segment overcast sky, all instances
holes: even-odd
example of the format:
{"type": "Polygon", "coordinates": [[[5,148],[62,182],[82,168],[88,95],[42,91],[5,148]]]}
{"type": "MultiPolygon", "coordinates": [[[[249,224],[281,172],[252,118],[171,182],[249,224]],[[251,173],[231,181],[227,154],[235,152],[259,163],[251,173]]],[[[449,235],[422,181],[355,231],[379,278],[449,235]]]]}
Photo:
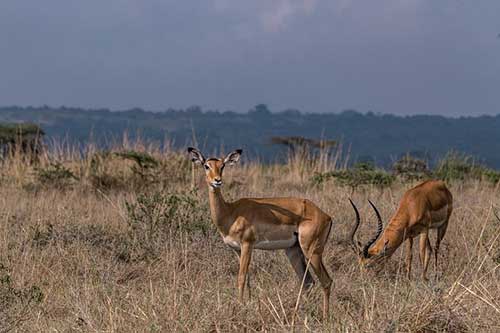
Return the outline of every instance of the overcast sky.
{"type": "Polygon", "coordinates": [[[178,0],[0,0],[0,105],[41,105],[123,109],[137,106],[152,110],[163,110],[170,107],[183,108],[193,105],[222,110],[246,111],[258,103],[267,103],[272,110],[295,108],[308,112],[338,112],[344,109],[400,114],[417,114],[472,115],[500,113],[500,0],[178,0]]]}

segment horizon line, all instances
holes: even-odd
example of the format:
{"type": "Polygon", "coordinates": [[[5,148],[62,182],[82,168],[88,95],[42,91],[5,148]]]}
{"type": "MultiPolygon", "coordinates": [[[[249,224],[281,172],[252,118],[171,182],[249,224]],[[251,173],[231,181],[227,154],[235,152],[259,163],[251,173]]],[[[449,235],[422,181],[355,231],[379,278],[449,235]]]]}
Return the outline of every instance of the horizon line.
{"type": "Polygon", "coordinates": [[[311,112],[305,111],[295,108],[288,108],[277,111],[272,111],[268,109],[266,104],[261,103],[246,111],[225,110],[205,108],[198,105],[191,105],[185,108],[175,108],[171,107],[161,110],[145,109],[141,107],[133,107],[125,109],[113,109],[104,107],[100,108],[88,108],[76,106],[67,106],[63,105],[55,107],[44,104],[39,106],[34,106],[8,105],[0,106],[0,112],[10,108],[26,110],[53,111],[74,111],[123,113],[130,112],[157,113],[179,112],[184,113],[191,112],[205,114],[211,113],[226,114],[224,113],[232,114],[249,115],[253,113],[267,113],[277,115],[282,115],[287,113],[291,114],[293,113],[301,116],[316,115],[339,115],[351,113],[366,116],[392,116],[402,118],[407,118],[423,116],[428,117],[440,117],[452,119],[492,117],[500,117],[500,112],[495,114],[465,115],[450,115],[425,113],[409,114],[402,115],[393,113],[377,112],[371,110],[367,111],[361,111],[351,108],[345,108],[340,111],[326,112],[311,112]],[[257,111],[255,108],[261,105],[266,106],[266,111],[257,111]]]}

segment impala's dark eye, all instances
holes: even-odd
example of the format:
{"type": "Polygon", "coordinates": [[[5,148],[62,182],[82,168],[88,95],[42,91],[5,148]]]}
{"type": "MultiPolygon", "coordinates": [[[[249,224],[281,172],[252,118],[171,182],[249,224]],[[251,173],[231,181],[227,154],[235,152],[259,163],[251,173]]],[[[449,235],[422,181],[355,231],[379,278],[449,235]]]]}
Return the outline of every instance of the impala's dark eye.
{"type": "Polygon", "coordinates": [[[206,163],[204,166],[205,170],[209,170],[210,168],[206,163]]]}
{"type": "Polygon", "coordinates": [[[220,171],[222,175],[223,169],[224,171],[225,164],[223,165],[222,166],[220,170],[220,171]]]}

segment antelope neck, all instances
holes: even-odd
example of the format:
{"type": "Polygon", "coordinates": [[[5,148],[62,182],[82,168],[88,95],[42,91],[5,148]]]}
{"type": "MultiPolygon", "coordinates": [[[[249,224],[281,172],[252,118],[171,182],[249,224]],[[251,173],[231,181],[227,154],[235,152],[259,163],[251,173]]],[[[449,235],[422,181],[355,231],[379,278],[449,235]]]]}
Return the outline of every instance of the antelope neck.
{"type": "Polygon", "coordinates": [[[228,221],[229,209],[229,204],[225,202],[221,192],[221,188],[213,188],[209,186],[209,201],[211,216],[213,222],[216,226],[219,231],[225,235],[227,235],[232,221],[228,221]]]}

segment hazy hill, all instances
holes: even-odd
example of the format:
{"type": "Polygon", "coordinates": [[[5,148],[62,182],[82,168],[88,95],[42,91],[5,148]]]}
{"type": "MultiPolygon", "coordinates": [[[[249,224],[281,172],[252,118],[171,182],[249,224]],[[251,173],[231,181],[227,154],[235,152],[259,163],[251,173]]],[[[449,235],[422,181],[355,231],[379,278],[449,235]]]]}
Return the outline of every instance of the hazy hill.
{"type": "Polygon", "coordinates": [[[246,113],[203,111],[196,106],[185,110],[168,110],[164,112],[148,112],[138,109],[116,112],[105,110],[88,110],[73,108],[32,108],[6,107],[0,108],[0,122],[33,122],[41,125],[49,137],[69,140],[75,142],[86,142],[91,137],[100,144],[104,145],[115,140],[120,141],[125,130],[133,137],[139,133],[143,138],[162,142],[167,138],[177,146],[192,144],[194,137],[201,148],[214,151],[223,147],[231,148],[240,147],[245,149],[249,155],[257,155],[266,160],[276,158],[285,149],[270,144],[270,137],[275,136],[299,136],[340,140],[350,147],[352,161],[372,159],[378,164],[387,165],[402,154],[409,152],[433,160],[451,150],[456,150],[470,154],[492,167],[500,168],[500,115],[490,116],[452,118],[431,115],[403,116],[346,111],[338,114],[305,114],[295,110],[289,110],[281,112],[270,112],[265,105],[260,105],[246,113]]]}

